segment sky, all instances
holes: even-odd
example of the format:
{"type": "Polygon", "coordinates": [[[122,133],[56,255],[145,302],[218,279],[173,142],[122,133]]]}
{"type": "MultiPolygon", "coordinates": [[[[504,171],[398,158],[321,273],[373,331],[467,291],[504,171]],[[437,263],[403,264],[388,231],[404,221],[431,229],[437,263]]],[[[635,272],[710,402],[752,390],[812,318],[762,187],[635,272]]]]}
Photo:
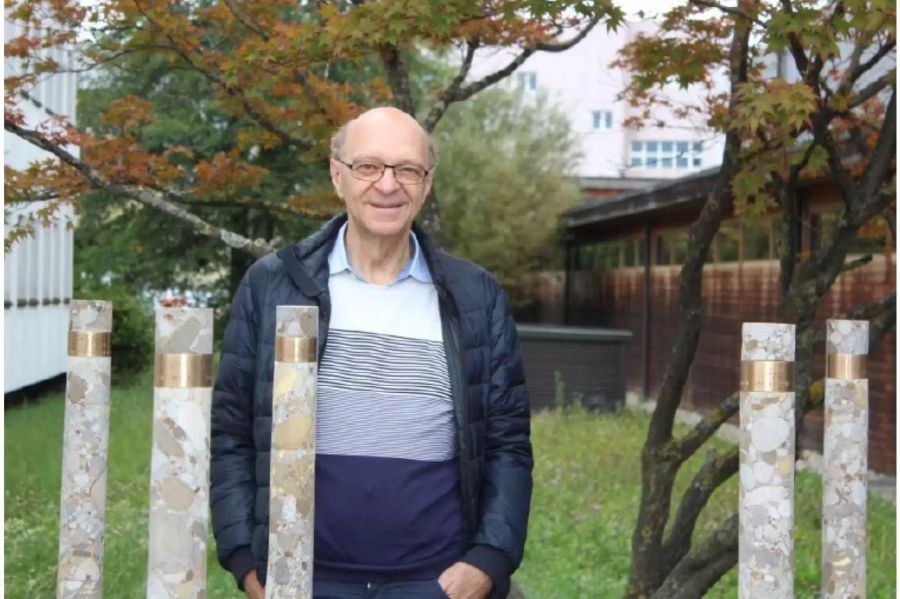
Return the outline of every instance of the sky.
{"type": "Polygon", "coordinates": [[[643,10],[648,17],[653,13],[662,14],[669,9],[677,5],[685,3],[682,0],[627,0],[616,3],[623,8],[629,20],[638,20],[637,12],[643,10]]]}

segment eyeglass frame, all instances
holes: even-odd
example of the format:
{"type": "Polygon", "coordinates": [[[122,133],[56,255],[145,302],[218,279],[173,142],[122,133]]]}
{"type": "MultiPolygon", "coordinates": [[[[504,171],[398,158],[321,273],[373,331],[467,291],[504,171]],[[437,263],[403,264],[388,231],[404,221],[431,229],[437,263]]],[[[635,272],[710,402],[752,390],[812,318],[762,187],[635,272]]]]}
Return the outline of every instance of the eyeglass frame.
{"type": "Polygon", "coordinates": [[[352,176],[358,180],[375,183],[381,180],[388,168],[392,169],[395,180],[399,183],[410,185],[421,185],[433,170],[420,167],[424,172],[421,180],[415,183],[404,183],[397,178],[396,167],[409,165],[418,167],[419,166],[411,163],[404,163],[392,164],[382,163],[374,160],[368,161],[360,161],[372,164],[380,164],[382,168],[381,172],[378,178],[373,180],[366,179],[362,179],[356,175],[353,169],[353,163],[348,163],[336,157],[332,157],[331,159],[349,168],[352,176]]]}

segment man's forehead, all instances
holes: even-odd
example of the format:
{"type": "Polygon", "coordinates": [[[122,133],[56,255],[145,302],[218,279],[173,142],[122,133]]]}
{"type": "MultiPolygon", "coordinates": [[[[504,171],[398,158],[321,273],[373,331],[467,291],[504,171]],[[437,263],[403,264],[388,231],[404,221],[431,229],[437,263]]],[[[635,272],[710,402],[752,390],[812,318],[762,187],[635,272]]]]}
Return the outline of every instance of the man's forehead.
{"type": "MultiPolygon", "coordinates": [[[[349,123],[347,129],[346,148],[356,154],[363,153],[389,153],[418,154],[424,159],[427,154],[427,138],[419,123],[404,113],[397,114],[377,109],[366,113],[349,123]]],[[[412,159],[416,156],[405,156],[412,159]]]]}

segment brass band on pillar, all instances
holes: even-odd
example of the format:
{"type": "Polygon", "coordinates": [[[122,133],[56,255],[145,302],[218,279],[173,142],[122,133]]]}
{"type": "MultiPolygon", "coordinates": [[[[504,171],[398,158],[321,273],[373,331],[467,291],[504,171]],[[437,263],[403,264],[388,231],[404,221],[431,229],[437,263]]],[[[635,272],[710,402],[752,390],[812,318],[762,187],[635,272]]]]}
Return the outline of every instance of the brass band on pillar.
{"type": "Polygon", "coordinates": [[[863,355],[844,353],[826,354],[826,378],[845,379],[855,380],[856,379],[867,379],[867,356],[863,355]]]}
{"type": "Polygon", "coordinates": [[[765,360],[766,361],[742,361],[740,375],[740,391],[771,392],[786,392],[793,391],[794,371],[794,364],[790,362],[765,360]]]}
{"type": "Polygon", "coordinates": [[[154,379],[155,387],[170,388],[182,388],[209,387],[212,383],[212,354],[171,353],[156,354],[155,360],[154,379]]]}
{"type": "Polygon", "coordinates": [[[70,330],[68,334],[68,355],[75,357],[107,357],[111,355],[111,333],[103,331],[84,331],[70,330]]]}
{"type": "Polygon", "coordinates": [[[281,362],[302,363],[315,362],[317,354],[317,337],[300,337],[276,336],[275,343],[275,362],[281,362]]]}

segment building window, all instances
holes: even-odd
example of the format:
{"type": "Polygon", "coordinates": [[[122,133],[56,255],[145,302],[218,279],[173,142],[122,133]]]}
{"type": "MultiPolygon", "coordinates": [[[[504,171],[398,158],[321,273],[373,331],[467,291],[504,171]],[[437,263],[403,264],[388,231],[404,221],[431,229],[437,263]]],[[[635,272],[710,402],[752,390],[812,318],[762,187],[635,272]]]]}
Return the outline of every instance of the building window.
{"type": "Polygon", "coordinates": [[[613,116],[611,111],[593,111],[592,116],[593,130],[609,131],[612,130],[613,122],[613,116]]]}
{"type": "Polygon", "coordinates": [[[535,72],[522,71],[517,73],[517,78],[518,88],[531,91],[537,90],[537,76],[535,72]]]}
{"type": "Polygon", "coordinates": [[[681,140],[667,141],[657,140],[631,141],[631,166],[652,169],[660,168],[667,169],[684,169],[701,166],[702,142],[692,142],[681,140]]]}

